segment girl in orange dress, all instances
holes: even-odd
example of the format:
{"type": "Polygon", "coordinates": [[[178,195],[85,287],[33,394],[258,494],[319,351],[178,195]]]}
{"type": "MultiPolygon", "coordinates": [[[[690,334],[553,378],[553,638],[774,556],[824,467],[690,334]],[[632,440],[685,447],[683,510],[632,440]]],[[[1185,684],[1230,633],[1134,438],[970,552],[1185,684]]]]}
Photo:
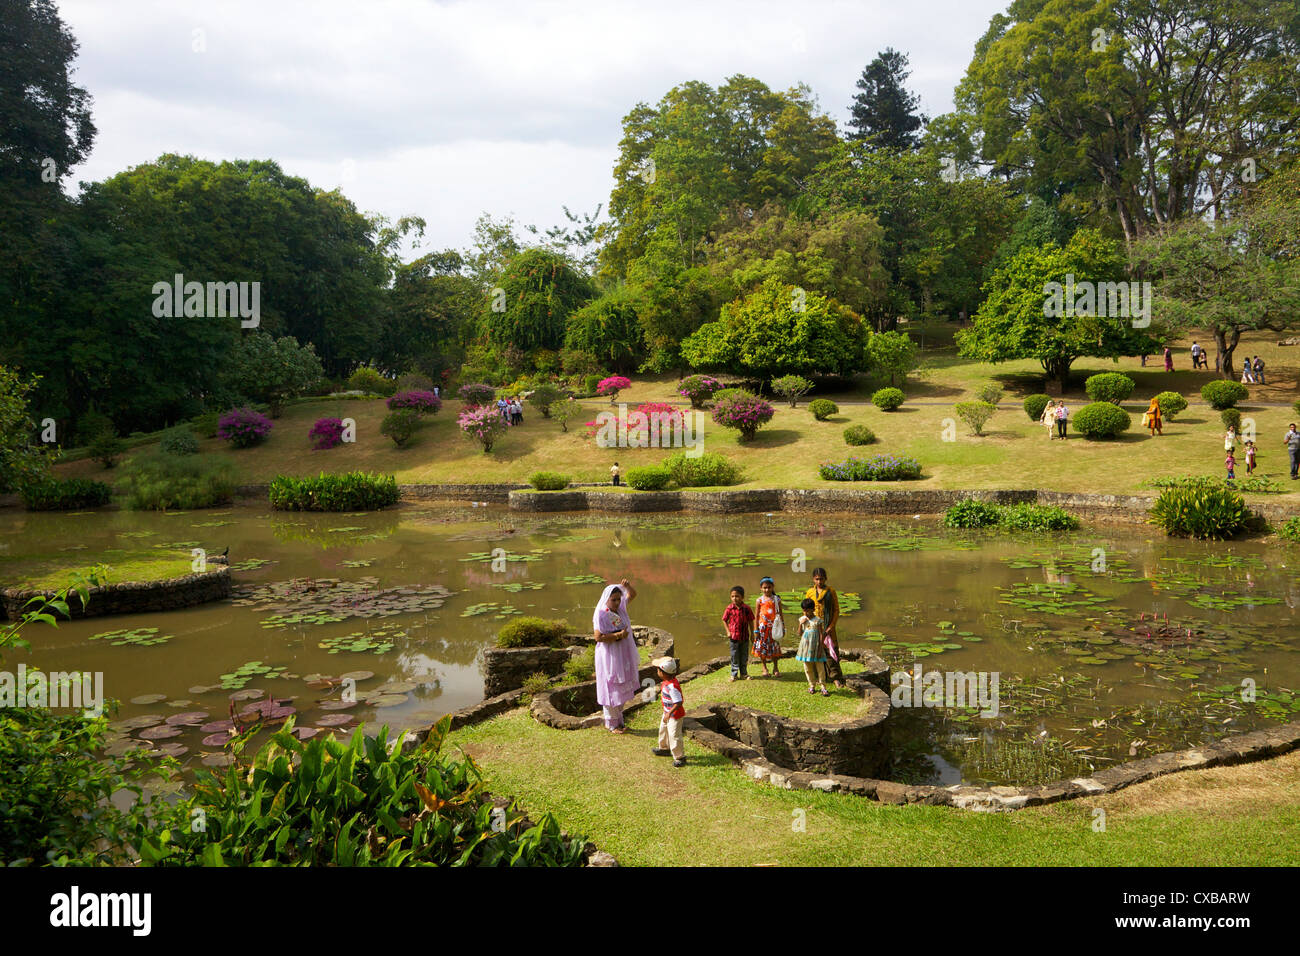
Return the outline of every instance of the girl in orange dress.
{"type": "Polygon", "coordinates": [[[773,676],[779,676],[779,660],[782,655],[780,641],[784,634],[783,608],[780,597],[776,594],[774,582],[771,577],[763,577],[760,582],[760,594],[756,602],[755,617],[756,625],[752,651],[753,655],[763,663],[764,675],[768,676],[767,664],[770,660],[773,665],[773,676]]]}

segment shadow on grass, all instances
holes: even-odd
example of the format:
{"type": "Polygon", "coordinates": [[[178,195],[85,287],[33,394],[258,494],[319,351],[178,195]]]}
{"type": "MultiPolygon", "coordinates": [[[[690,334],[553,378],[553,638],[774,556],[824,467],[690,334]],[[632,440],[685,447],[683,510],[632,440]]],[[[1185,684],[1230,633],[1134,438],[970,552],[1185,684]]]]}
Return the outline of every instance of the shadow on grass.
{"type": "Polygon", "coordinates": [[[803,432],[793,429],[773,429],[771,430],[760,430],[752,441],[741,443],[739,448],[759,448],[778,447],[797,443],[801,439],[803,432]]]}

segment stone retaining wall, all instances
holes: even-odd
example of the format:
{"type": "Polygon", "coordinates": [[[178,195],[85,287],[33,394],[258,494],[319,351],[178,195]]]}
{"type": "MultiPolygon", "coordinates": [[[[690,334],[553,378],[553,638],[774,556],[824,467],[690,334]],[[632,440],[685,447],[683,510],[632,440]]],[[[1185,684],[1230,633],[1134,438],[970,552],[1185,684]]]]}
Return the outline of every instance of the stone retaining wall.
{"type": "MultiPolygon", "coordinates": [[[[521,687],[528,678],[539,672],[554,678],[562,673],[566,662],[583,651],[585,647],[596,644],[594,638],[587,635],[568,635],[569,645],[565,647],[488,648],[484,652],[484,696],[490,698],[521,687]]],[[[674,649],[674,640],[671,634],[661,629],[642,625],[633,625],[633,635],[637,645],[648,647],[652,657],[672,656],[674,649]]]]}
{"type": "MultiPolygon", "coordinates": [[[[78,595],[74,592],[69,594],[68,605],[70,616],[76,618],[115,614],[140,613],[173,610],[228,598],[231,592],[231,573],[228,566],[221,566],[206,571],[158,581],[113,583],[89,588],[89,605],[83,609],[78,595]]],[[[9,620],[21,617],[23,607],[33,597],[53,597],[56,592],[26,588],[7,588],[0,591],[0,601],[9,620]]]]}

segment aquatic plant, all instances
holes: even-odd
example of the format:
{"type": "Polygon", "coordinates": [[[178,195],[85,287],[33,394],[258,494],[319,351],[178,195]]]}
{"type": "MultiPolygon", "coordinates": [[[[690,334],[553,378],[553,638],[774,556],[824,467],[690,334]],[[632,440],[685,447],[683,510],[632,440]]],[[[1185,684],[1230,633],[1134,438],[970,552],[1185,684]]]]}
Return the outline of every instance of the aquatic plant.
{"type": "Polygon", "coordinates": [[[1249,512],[1240,494],[1227,488],[1202,486],[1169,487],[1163,490],[1152,507],[1149,520],[1170,535],[1207,539],[1221,539],[1233,536],[1244,527],[1249,517],[1249,512]]]}
{"type": "Polygon", "coordinates": [[[278,474],[271,482],[268,495],[271,507],[276,510],[297,511],[351,512],[377,510],[396,503],[400,496],[395,477],[391,474],[384,475],[356,471],[342,474],[327,474],[322,472],[318,477],[298,478],[278,474]]]}
{"type": "Polygon", "coordinates": [[[25,485],[21,491],[24,507],[31,511],[56,510],[78,510],[106,505],[110,501],[112,490],[109,485],[102,482],[81,478],[63,479],[52,478],[25,485]]]}
{"type": "Polygon", "coordinates": [[[568,630],[568,622],[561,620],[546,620],[538,617],[524,616],[512,621],[502,627],[496,637],[496,646],[504,648],[511,648],[529,646],[564,646],[567,642],[565,636],[568,630]]]}

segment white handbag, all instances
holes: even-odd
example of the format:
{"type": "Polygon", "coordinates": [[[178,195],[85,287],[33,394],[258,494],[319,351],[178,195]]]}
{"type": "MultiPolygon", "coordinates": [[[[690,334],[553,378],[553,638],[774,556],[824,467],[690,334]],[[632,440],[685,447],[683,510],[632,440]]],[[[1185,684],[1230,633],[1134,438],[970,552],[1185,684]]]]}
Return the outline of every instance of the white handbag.
{"type": "Polygon", "coordinates": [[[772,628],[772,640],[779,642],[785,637],[785,631],[783,619],[781,615],[783,610],[779,596],[775,598],[776,604],[776,615],[773,621],[772,628]]]}

